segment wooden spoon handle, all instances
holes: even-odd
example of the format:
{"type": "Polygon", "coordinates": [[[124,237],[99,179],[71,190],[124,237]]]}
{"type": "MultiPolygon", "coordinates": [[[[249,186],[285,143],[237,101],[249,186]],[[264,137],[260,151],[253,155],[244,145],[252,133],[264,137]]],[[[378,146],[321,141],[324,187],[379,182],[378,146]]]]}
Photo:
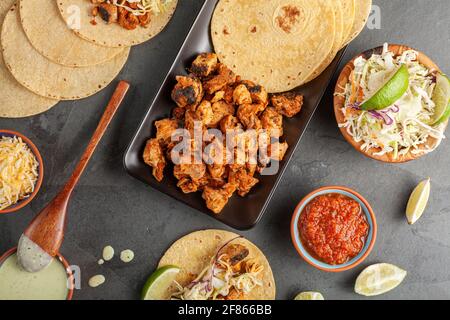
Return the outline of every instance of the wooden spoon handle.
{"type": "Polygon", "coordinates": [[[64,232],[66,221],[67,206],[72,192],[81,176],[95,150],[95,149],[124,98],[129,88],[129,84],[122,80],[118,85],[114,93],[86,150],[72,175],[65,186],[60,192],[33,220],[25,231],[24,234],[36,244],[53,257],[57,254],[64,238],[64,232]]]}
{"type": "Polygon", "coordinates": [[[116,89],[107,106],[95,132],[94,133],[89,144],[86,149],[73,173],[69,179],[61,193],[64,196],[68,198],[71,194],[74,189],[99,143],[116,112],[120,106],[130,86],[126,81],[120,81],[116,89]]]}

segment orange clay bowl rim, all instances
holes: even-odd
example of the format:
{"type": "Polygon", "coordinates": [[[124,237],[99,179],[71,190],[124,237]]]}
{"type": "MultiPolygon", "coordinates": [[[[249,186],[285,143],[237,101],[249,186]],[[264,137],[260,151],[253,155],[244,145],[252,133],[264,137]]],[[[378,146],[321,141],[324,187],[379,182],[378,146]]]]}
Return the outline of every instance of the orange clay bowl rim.
{"type": "MultiPolygon", "coordinates": [[[[349,188],[341,186],[326,186],[313,191],[302,199],[295,209],[291,221],[291,240],[297,252],[307,263],[316,268],[323,271],[333,273],[343,272],[354,268],[363,262],[369,255],[372,251],[376,241],[378,228],[376,218],[373,209],[365,198],[357,192],[349,188]],[[298,227],[295,222],[296,218],[301,215],[300,209],[307,201],[309,202],[315,198],[317,194],[323,191],[327,191],[338,190],[347,192],[355,196],[365,205],[372,220],[372,226],[369,232],[372,233],[372,238],[367,248],[362,256],[357,260],[351,264],[338,268],[326,268],[316,264],[303,254],[297,241],[295,235],[295,231],[298,227]]],[[[331,265],[330,265],[330,267],[336,267],[331,265]]]]}
{"type": "Polygon", "coordinates": [[[21,209],[30,203],[35,197],[38,193],[42,185],[44,174],[44,166],[42,157],[38,149],[32,141],[24,135],[20,133],[14,131],[8,130],[3,130],[3,128],[0,132],[0,137],[4,134],[16,136],[21,138],[30,148],[32,152],[35,156],[39,164],[38,180],[37,179],[34,191],[30,195],[30,196],[22,200],[20,200],[16,203],[7,208],[0,210],[0,214],[4,214],[11,213],[15,212],[21,209]]]}
{"type": "MultiPolygon", "coordinates": [[[[66,300],[72,300],[74,291],[74,278],[72,273],[70,270],[70,266],[67,260],[59,253],[58,253],[56,257],[57,257],[59,261],[63,264],[66,270],[66,271],[70,285],[66,300]]],[[[12,248],[6,252],[1,256],[0,257],[0,267],[5,260],[17,251],[17,247],[13,247],[15,248],[12,248]]]]}
{"type": "MultiPolygon", "coordinates": [[[[349,77],[354,68],[354,61],[361,56],[368,58],[372,56],[372,54],[378,54],[382,52],[384,46],[381,46],[362,53],[353,58],[343,69],[339,77],[335,88],[334,101],[334,111],[337,123],[339,124],[344,122],[345,118],[341,110],[344,106],[345,102],[345,98],[335,95],[344,93],[345,86],[349,81],[349,77]]],[[[420,158],[426,154],[426,153],[413,154],[410,152],[403,156],[396,159],[394,159],[392,154],[387,154],[380,156],[374,154],[380,151],[379,149],[374,149],[367,151],[360,150],[363,142],[356,142],[351,135],[347,132],[346,128],[339,128],[346,141],[349,143],[359,152],[370,158],[383,162],[390,163],[405,163],[420,158]]],[[[399,56],[404,52],[408,50],[415,50],[418,54],[418,61],[432,72],[441,72],[438,66],[427,56],[421,52],[408,46],[393,44],[389,45],[389,50],[393,52],[395,56],[399,56]]],[[[438,141],[430,136],[426,144],[434,147],[438,141]]]]}

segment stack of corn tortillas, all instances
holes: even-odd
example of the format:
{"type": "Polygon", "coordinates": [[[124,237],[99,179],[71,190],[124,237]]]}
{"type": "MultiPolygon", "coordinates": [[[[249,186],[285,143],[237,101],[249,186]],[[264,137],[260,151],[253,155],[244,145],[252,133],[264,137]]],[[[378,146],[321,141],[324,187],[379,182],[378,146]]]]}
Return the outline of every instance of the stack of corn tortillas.
{"type": "Polygon", "coordinates": [[[254,0],[250,1],[242,0],[220,0],[213,16],[211,27],[211,33],[215,50],[222,62],[246,79],[250,79],[265,87],[271,93],[288,91],[304,84],[314,79],[322,73],[334,59],[338,52],[361,32],[365,25],[369,16],[372,4],[372,0],[254,0]]]}
{"type": "Polygon", "coordinates": [[[44,112],[62,100],[72,100],[84,98],[94,94],[106,87],[120,72],[127,60],[131,46],[141,43],[159,33],[168,22],[177,4],[176,0],[172,2],[173,6],[166,12],[153,18],[148,28],[118,31],[121,27],[116,24],[97,23],[96,38],[82,36],[79,31],[90,29],[92,2],[88,0],[0,0],[0,18],[2,54],[0,58],[0,116],[13,118],[31,116],[44,112]],[[80,30],[74,30],[71,26],[70,18],[80,22],[80,30]],[[102,36],[111,39],[110,43],[104,43],[102,36]],[[111,30],[117,34],[116,38],[111,30]],[[66,13],[72,14],[69,18],[66,13]]]}

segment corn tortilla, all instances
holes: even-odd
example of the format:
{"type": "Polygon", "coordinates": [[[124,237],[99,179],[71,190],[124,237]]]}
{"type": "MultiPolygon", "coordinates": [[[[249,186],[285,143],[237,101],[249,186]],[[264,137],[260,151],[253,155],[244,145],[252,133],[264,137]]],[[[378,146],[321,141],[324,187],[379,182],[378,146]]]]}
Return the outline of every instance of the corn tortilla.
{"type": "Polygon", "coordinates": [[[76,34],[84,39],[92,42],[96,44],[108,47],[127,47],[137,45],[149,40],[161,32],[169,22],[176,8],[178,0],[173,0],[166,12],[152,17],[150,24],[146,27],[139,27],[134,30],[127,30],[116,23],[107,24],[99,17],[96,18],[97,25],[90,23],[93,19],[91,13],[93,6],[90,0],[56,0],[59,7],[60,13],[69,26],[73,18],[75,8],[78,8],[80,15],[80,25],[75,27],[73,30],[76,34]]]}
{"type": "Polygon", "coordinates": [[[334,6],[336,22],[336,33],[334,43],[332,49],[326,58],[308,78],[305,82],[310,82],[320,75],[329,66],[336,56],[339,51],[342,47],[342,44],[344,40],[343,35],[344,29],[344,25],[343,6],[341,0],[329,0],[334,6]]]}
{"type": "Polygon", "coordinates": [[[28,40],[21,25],[19,13],[15,5],[7,14],[4,21],[1,36],[1,42],[5,64],[17,81],[27,88],[35,93],[44,97],[62,100],[74,100],[87,97],[96,93],[109,84],[117,75],[124,65],[128,57],[129,48],[108,62],[91,67],[79,68],[74,68],[62,66],[52,62],[44,57],[36,51],[28,40]]]}
{"type": "Polygon", "coordinates": [[[221,0],[217,6],[212,19],[211,28],[211,34],[215,50],[220,60],[243,78],[251,80],[265,87],[271,93],[288,91],[305,83],[312,73],[326,60],[333,48],[336,31],[335,12],[333,2],[326,0],[268,0],[221,0]]]}
{"type": "MultiPolygon", "coordinates": [[[[33,93],[18,83],[5,66],[2,55],[0,53],[0,117],[9,118],[20,118],[39,114],[46,111],[58,103],[58,100],[50,99],[42,97],[33,93]]],[[[9,10],[15,2],[15,0],[0,0],[0,30],[3,23],[4,18],[9,10]]]]}
{"type": "Polygon", "coordinates": [[[353,26],[355,18],[355,0],[341,0],[343,12],[343,39],[341,47],[344,47],[347,43],[348,39],[350,39],[350,35],[353,28],[353,26]]]}
{"type": "MultiPolygon", "coordinates": [[[[238,237],[236,233],[220,230],[202,230],[186,235],[177,241],[169,248],[161,259],[158,268],[169,265],[174,265],[180,267],[181,271],[175,280],[183,286],[187,285],[193,280],[193,276],[197,275],[205,268],[221,246],[228,241],[238,237]]],[[[264,268],[261,279],[265,284],[261,287],[255,288],[250,294],[245,297],[246,300],[274,300],[276,295],[275,281],[269,263],[263,253],[251,242],[243,238],[239,238],[233,242],[245,245],[250,251],[249,258],[255,258],[264,268]]]]}
{"type": "Polygon", "coordinates": [[[346,45],[355,39],[363,30],[369,18],[372,6],[372,0],[355,0],[355,17],[351,32],[350,33],[349,38],[345,41],[345,45],[346,45]]]}
{"type": "Polygon", "coordinates": [[[67,26],[60,14],[57,5],[55,1],[43,0],[20,0],[20,13],[22,26],[30,42],[37,51],[44,56],[54,62],[65,66],[74,67],[83,67],[96,65],[110,60],[124,51],[120,48],[108,48],[94,44],[82,39],[74,34],[67,26]]]}

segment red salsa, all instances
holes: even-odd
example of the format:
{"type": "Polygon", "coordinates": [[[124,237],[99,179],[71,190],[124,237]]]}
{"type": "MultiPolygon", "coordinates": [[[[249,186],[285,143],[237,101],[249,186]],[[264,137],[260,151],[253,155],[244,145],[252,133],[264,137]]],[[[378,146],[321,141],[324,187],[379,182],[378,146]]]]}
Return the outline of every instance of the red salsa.
{"type": "Polygon", "coordinates": [[[346,196],[338,194],[329,194],[316,197],[307,205],[301,213],[298,226],[301,240],[304,246],[309,253],[317,259],[331,265],[338,265],[343,264],[351,260],[361,252],[365,244],[369,230],[369,225],[360,205],[358,202],[346,196]]]}

